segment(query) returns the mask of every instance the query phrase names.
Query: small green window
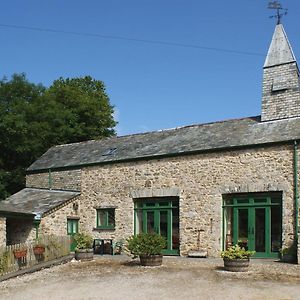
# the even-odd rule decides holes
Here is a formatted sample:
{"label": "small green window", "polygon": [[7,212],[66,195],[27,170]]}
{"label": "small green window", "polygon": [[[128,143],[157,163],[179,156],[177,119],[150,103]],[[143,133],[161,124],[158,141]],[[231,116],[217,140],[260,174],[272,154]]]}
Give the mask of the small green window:
{"label": "small green window", "polygon": [[115,209],[113,208],[108,208],[104,209],[97,209],[97,228],[108,229],[114,229],[115,227]]}

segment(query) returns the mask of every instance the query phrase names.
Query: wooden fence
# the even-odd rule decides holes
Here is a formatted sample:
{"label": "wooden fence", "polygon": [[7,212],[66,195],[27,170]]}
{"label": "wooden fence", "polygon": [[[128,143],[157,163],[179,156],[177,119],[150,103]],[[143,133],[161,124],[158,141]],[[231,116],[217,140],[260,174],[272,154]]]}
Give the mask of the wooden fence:
{"label": "wooden fence", "polygon": [[[38,242],[17,244],[4,247],[0,248],[0,275],[6,274],[44,262],[53,260],[70,254],[70,236],[56,236],[52,235],[50,236],[44,236],[39,238]],[[44,251],[43,253],[37,253],[35,246],[39,245],[43,245]]]}

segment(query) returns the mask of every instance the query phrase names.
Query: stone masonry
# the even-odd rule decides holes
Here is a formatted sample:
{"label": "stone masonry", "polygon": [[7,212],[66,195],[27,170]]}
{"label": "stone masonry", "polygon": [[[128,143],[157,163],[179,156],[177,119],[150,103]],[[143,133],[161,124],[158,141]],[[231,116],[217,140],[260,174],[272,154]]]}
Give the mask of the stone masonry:
{"label": "stone masonry", "polygon": [[[42,220],[41,227],[44,233],[66,234],[67,217],[78,217],[80,231],[88,232],[96,238],[111,238],[117,240],[126,238],[134,233],[134,200],[131,195],[139,194],[135,191],[157,192],[169,190],[178,192],[180,207],[179,217],[180,237],[180,254],[184,255],[197,247],[197,229],[203,229],[204,231],[201,237],[201,248],[207,248],[210,256],[218,257],[222,247],[222,195],[232,193],[241,193],[281,191],[283,193],[282,214],[283,246],[290,244],[294,237],[293,162],[293,145],[265,147],[194,155],[187,155],[178,157],[126,163],[117,163],[82,168],[81,196],[62,207],[45,215]],[[96,229],[96,208],[103,207],[116,207],[115,212],[116,225],[114,230],[102,230]],[[73,201],[78,201],[79,206],[78,210],[74,212]]]}
{"label": "stone masonry", "polygon": [[5,246],[6,246],[6,218],[2,217],[0,217],[0,247]]}
{"label": "stone masonry", "polygon": [[[296,62],[292,63],[269,67],[264,69],[263,86],[262,109],[261,121],[267,121],[287,118],[290,117],[300,117],[300,99],[299,78],[299,74],[298,67]],[[276,80],[283,81],[284,88],[281,90],[273,91],[273,85]]]}
{"label": "stone masonry", "polygon": [[57,171],[43,172],[36,174],[28,174],[26,177],[26,187],[36,188],[55,189],[62,190],[81,191],[81,169],[74,169],[76,170]]}
{"label": "stone masonry", "polygon": [[35,240],[36,234],[36,229],[33,223],[32,219],[25,219],[15,218],[17,219],[11,218],[7,218],[7,227],[6,225],[7,237],[8,237],[6,242],[10,245],[29,242],[30,243]]}
{"label": "stone masonry", "polygon": [[[76,198],[63,205],[47,213],[42,219],[40,225],[40,232],[46,235],[54,234],[55,235],[62,236],[67,234],[67,220],[68,218],[72,219],[76,219],[85,214],[86,208],[83,203],[78,206],[78,209],[74,209],[74,203],[79,203],[79,199]],[[83,232],[87,231],[82,228],[82,222],[79,227],[79,232]]]}

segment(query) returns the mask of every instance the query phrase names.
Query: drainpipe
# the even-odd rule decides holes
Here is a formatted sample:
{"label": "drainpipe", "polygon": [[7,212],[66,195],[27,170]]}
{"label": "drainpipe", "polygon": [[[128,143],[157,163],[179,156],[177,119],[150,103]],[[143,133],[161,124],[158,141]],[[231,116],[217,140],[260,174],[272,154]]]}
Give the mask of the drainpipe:
{"label": "drainpipe", "polygon": [[295,210],[295,242],[296,246],[298,243],[298,239],[299,221],[298,219],[299,215],[299,198],[298,179],[298,146],[297,141],[294,141],[294,192]]}

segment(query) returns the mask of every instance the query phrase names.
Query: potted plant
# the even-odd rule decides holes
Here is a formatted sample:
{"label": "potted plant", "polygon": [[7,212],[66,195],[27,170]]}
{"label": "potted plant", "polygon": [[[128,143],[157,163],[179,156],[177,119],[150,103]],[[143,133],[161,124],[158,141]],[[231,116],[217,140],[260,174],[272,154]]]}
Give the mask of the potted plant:
{"label": "potted plant", "polygon": [[76,242],[75,255],[75,259],[78,260],[92,260],[93,258],[93,248],[92,250],[93,242],[93,237],[88,234],[82,233],[78,233],[74,235],[74,241]]}
{"label": "potted plant", "polygon": [[45,251],[45,245],[42,240],[41,238],[37,238],[33,246],[33,251],[35,255],[43,255]]}
{"label": "potted plant", "polygon": [[146,266],[158,266],[162,264],[162,251],[166,246],[166,239],[158,234],[150,233],[142,233],[135,236],[130,237],[127,241],[127,245],[126,247],[131,254],[135,257],[139,256],[141,265]]}
{"label": "potted plant", "polygon": [[227,250],[221,252],[221,257],[223,258],[225,270],[235,272],[244,272],[248,271],[250,259],[251,256],[255,254],[255,251],[253,251],[245,250],[245,248],[241,248],[238,244],[228,248]]}
{"label": "potted plant", "polygon": [[16,259],[21,259],[26,257],[27,255],[27,247],[25,246],[19,246],[19,247],[13,250],[14,255]]}

